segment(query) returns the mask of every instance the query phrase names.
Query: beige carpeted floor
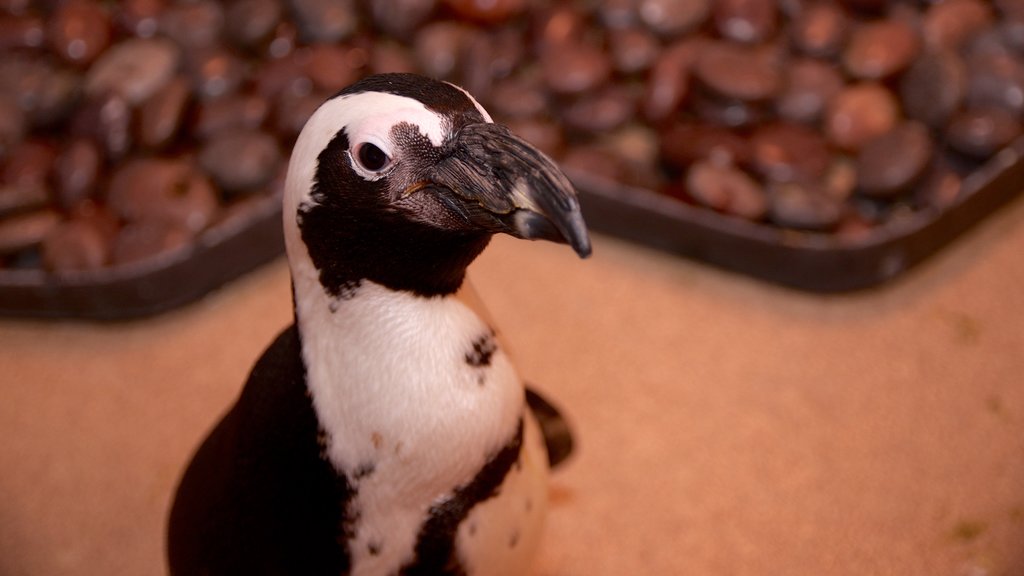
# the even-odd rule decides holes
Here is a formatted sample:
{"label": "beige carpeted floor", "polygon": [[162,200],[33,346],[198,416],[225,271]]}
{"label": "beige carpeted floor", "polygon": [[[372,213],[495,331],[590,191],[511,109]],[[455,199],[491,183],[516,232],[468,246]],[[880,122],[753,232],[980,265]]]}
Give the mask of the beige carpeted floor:
{"label": "beige carpeted floor", "polygon": [[[498,239],[473,269],[474,280],[524,374],[567,410],[579,435],[579,452],[553,480],[553,506],[536,575],[892,575],[1015,576],[1024,574],[1024,200],[1018,202],[940,256],[888,288],[851,296],[821,297],[780,289],[601,236],[591,261],[577,261],[566,247]],[[188,454],[237,393],[253,360],[290,317],[287,267],[279,261],[184,309],[147,321],[109,325],[0,320],[0,575],[154,575],[163,573],[163,526],[171,492]]]}

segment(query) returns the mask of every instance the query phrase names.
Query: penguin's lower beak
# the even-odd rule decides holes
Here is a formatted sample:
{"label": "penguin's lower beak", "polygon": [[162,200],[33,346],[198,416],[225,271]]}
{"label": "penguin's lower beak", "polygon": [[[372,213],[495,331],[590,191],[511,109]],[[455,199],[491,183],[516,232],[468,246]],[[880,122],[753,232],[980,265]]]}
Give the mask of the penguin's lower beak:
{"label": "penguin's lower beak", "polygon": [[520,238],[550,240],[569,244],[581,258],[591,254],[590,241],[574,188],[553,160],[502,125],[489,123],[467,125],[457,134],[448,155],[434,167],[429,178],[432,185],[448,192],[443,199],[448,207],[474,225],[495,232],[504,232]]}

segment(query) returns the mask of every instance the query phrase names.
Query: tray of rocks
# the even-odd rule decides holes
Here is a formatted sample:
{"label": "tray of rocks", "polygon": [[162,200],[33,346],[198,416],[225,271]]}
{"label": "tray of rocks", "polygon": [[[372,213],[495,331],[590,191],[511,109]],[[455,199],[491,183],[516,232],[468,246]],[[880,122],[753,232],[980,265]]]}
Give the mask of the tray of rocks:
{"label": "tray of rocks", "polygon": [[1024,13],[1018,2],[973,0],[930,2],[859,0],[617,0],[609,2],[269,0],[129,0],[125,2],[5,0],[0,12],[0,314],[118,319],[144,316],[190,301],[282,252],[278,200],[287,153],[306,119],[323,99],[364,74],[411,70],[458,83],[477,96],[493,115],[557,159],[577,183],[591,227],[788,286],[817,291],[853,290],[886,282],[940,248],[1019,192],[1021,115],[1024,110]]}

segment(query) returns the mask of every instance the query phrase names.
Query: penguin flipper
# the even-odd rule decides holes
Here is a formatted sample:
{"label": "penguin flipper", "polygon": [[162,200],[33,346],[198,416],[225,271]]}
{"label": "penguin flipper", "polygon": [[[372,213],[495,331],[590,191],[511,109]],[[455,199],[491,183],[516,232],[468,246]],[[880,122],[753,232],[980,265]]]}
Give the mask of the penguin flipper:
{"label": "penguin flipper", "polygon": [[550,467],[554,469],[564,462],[573,453],[574,443],[572,431],[566,419],[556,407],[532,388],[527,385],[526,390],[526,400],[528,405],[538,422],[545,442]]}

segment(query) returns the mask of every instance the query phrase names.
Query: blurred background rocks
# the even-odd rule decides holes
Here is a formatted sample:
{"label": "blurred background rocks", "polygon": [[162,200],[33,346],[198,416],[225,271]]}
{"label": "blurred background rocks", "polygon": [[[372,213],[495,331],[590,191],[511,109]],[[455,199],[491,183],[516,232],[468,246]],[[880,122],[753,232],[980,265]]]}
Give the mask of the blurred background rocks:
{"label": "blurred background rocks", "polygon": [[573,170],[665,194],[696,207],[769,226],[832,235],[840,241],[859,242],[894,222],[947,209],[957,201],[964,177],[1020,135],[1024,104],[1024,4],[1010,0],[880,1],[781,0],[628,0],[549,2],[534,0],[279,0],[189,1],[2,0],[0,12],[0,267],[61,272],[113,268],[190,246],[212,225],[245,213],[248,198],[279,195],[288,153],[303,123],[324,99],[367,73],[412,70],[458,83],[474,94],[495,116]]}

